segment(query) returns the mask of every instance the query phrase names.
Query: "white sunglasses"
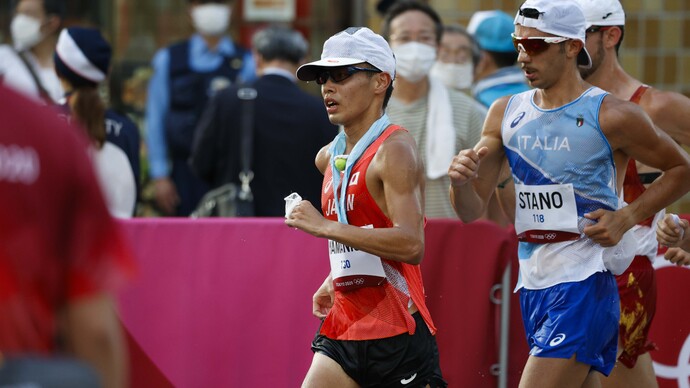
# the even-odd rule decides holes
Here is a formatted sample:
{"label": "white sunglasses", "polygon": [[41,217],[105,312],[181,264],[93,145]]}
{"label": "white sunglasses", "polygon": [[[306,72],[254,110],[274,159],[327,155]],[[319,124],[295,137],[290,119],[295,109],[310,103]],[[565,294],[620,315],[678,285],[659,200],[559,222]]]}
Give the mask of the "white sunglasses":
{"label": "white sunglasses", "polygon": [[515,48],[517,52],[523,51],[531,56],[546,51],[550,44],[557,44],[568,40],[571,38],[559,37],[518,37],[513,33],[511,36]]}

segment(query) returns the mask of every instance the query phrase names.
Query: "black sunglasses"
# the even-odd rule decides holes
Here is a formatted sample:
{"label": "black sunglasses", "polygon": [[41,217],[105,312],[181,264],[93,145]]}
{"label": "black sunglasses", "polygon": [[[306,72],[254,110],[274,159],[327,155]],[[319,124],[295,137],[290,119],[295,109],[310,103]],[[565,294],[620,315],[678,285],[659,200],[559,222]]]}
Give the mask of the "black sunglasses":
{"label": "black sunglasses", "polygon": [[318,85],[322,85],[327,82],[329,78],[336,82],[340,82],[348,78],[354,74],[361,71],[380,73],[381,70],[374,68],[366,68],[354,66],[345,66],[323,71],[317,74],[315,81]]}
{"label": "black sunglasses", "polygon": [[533,8],[527,8],[523,9],[519,9],[519,15],[528,18],[534,19],[538,19],[540,15],[544,14],[543,13]]}

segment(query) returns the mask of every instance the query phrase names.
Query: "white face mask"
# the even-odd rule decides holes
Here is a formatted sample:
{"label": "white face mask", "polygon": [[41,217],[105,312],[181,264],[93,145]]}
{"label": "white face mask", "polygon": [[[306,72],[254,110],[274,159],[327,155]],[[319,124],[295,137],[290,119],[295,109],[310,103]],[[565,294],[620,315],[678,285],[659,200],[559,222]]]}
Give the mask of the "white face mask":
{"label": "white face mask", "polygon": [[10,28],[14,47],[19,51],[30,49],[40,42],[43,38],[41,31],[41,20],[22,14],[17,14],[11,22]]}
{"label": "white face mask", "polygon": [[473,79],[473,64],[469,61],[463,64],[451,63],[445,63],[437,61],[433,66],[431,70],[430,75],[442,81],[447,87],[457,89],[468,89],[472,85]]}
{"label": "white face mask", "polygon": [[396,60],[396,71],[400,76],[413,83],[421,80],[430,73],[429,72],[435,61],[436,55],[436,49],[432,46],[417,42],[409,42],[393,48]]}
{"label": "white face mask", "polygon": [[197,32],[203,35],[210,36],[217,36],[222,34],[228,29],[231,12],[229,5],[225,4],[203,4],[195,6],[192,10],[191,14],[193,25]]}

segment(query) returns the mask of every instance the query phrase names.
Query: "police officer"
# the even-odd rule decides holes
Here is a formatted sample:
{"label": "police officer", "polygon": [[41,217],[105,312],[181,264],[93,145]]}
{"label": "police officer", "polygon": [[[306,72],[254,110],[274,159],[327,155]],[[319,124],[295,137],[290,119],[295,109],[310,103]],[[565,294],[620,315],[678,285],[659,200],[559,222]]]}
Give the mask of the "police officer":
{"label": "police officer", "polygon": [[160,50],[155,54],[152,64],[154,72],[149,85],[146,116],[147,128],[146,140],[150,167],[150,176],[154,183],[155,199],[160,211],[167,215],[187,216],[192,211],[208,188],[191,170],[187,162],[190,155],[196,124],[209,97],[217,91],[236,82],[253,80],[255,76],[254,64],[250,52],[233,42],[225,33],[229,25],[232,1],[189,0],[189,13],[196,32],[188,39]]}

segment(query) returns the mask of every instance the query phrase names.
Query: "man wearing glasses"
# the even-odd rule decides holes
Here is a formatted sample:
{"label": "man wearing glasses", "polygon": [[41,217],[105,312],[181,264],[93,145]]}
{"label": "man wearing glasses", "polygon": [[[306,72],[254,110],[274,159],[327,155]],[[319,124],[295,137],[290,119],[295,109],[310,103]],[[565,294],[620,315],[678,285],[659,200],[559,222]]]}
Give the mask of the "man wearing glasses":
{"label": "man wearing glasses", "polygon": [[[587,25],[587,35],[586,46],[592,57],[592,68],[579,70],[586,81],[607,91],[618,98],[635,102],[648,114],[656,126],[678,143],[690,145],[690,99],[678,93],[661,91],[646,85],[625,72],[618,60],[618,52],[624,36],[625,14],[619,0],[578,0],[585,13]],[[656,223],[664,217],[664,209],[632,227],[639,245],[629,269],[617,278],[621,303],[621,312],[619,362],[609,378],[601,380],[604,387],[657,386],[650,353],[656,346],[648,341],[648,334],[656,307],[656,281],[652,262],[657,254]],[[631,160],[626,171],[623,193],[626,202],[632,202],[660,175],[659,171]]]}
{"label": "man wearing glasses", "polygon": [[395,54],[397,75],[395,82],[395,89],[387,111],[393,121],[405,127],[415,139],[420,154],[425,164],[425,216],[436,218],[454,218],[455,214],[448,198],[448,187],[450,183],[447,174],[447,166],[454,155],[460,150],[474,146],[480,138],[482,124],[486,114],[486,109],[465,93],[445,86],[442,81],[429,76],[432,67],[436,61],[437,51],[443,31],[441,19],[437,12],[426,3],[414,0],[399,0],[389,8],[384,18],[382,34],[388,41]]}
{"label": "man wearing glasses", "polygon": [[313,314],[323,321],[312,344],[313,360],[302,387],[374,387],[385,386],[446,387],[440,371],[435,335],[436,329],[426,306],[420,264],[424,254],[424,188],[423,165],[411,135],[400,126],[392,125],[384,111],[393,89],[392,83],[396,75],[395,59],[391,49],[382,37],[363,27],[351,27],[331,37],[325,42],[320,60],[303,65],[297,70],[297,77],[304,81],[316,81],[320,86],[329,121],[343,126],[343,131],[316,155],[316,165],[324,175],[321,205],[322,215],[309,201],[301,201],[287,215],[286,224],[329,241],[330,273],[313,297]]}
{"label": "man wearing glasses", "polygon": [[[573,0],[527,0],[520,8],[515,18],[514,44],[519,53],[518,60],[532,90],[498,100],[490,107],[482,138],[475,148],[461,151],[449,167],[451,199],[460,218],[467,222],[477,219],[496,185],[501,164],[508,159],[516,188],[515,227],[519,239],[520,289],[521,307],[530,353],[519,385],[527,387],[559,387],[598,386],[598,372],[607,376],[615,365],[620,307],[615,276],[627,269],[637,244],[630,228],[676,200],[690,188],[690,160],[672,140],[656,131],[649,117],[636,105],[620,99],[583,81],[577,66],[591,67],[589,53],[584,49],[586,22],[582,7]],[[665,172],[637,199],[625,207],[619,199],[626,167],[630,157]]]}

